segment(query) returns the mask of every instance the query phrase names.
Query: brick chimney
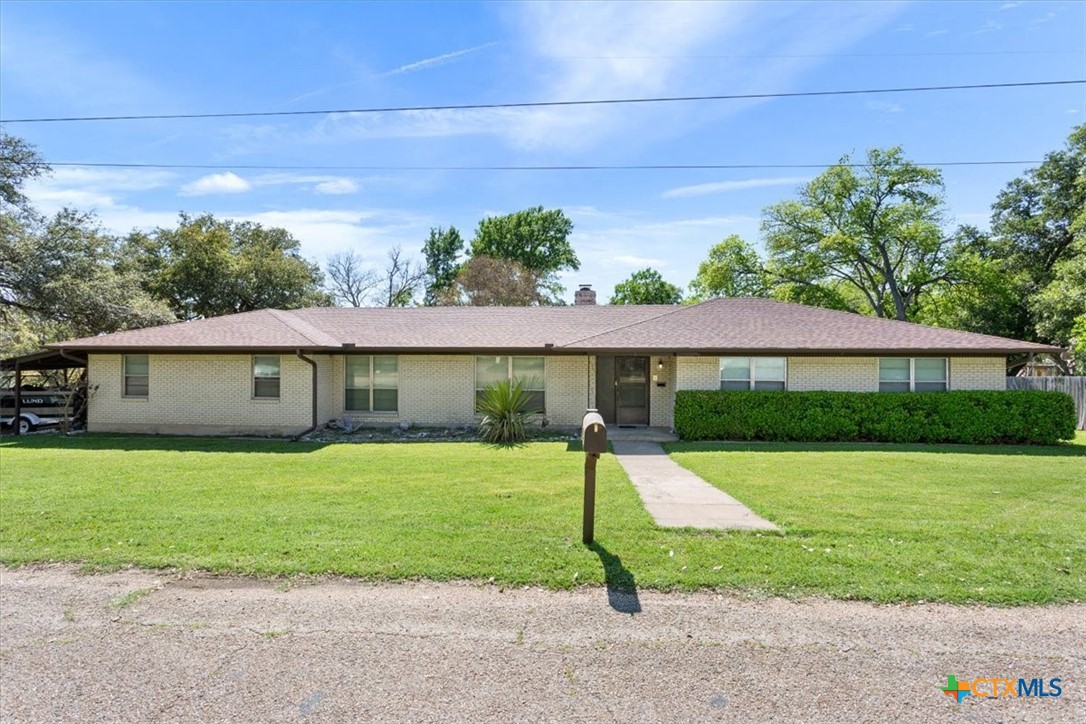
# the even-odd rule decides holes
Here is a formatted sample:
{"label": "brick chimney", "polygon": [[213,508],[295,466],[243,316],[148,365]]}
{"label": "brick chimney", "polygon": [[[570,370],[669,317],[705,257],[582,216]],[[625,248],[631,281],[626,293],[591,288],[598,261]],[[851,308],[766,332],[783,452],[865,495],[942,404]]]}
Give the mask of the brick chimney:
{"label": "brick chimney", "polygon": [[579,289],[575,292],[574,299],[574,306],[589,305],[596,305],[596,292],[592,290],[591,285],[587,284],[581,284]]}

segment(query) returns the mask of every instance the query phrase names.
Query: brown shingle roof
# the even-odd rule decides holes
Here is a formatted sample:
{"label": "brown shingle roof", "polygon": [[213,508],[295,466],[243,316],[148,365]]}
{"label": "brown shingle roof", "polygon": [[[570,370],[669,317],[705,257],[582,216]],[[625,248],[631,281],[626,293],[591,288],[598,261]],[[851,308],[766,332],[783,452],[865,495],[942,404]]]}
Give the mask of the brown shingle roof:
{"label": "brown shingle roof", "polygon": [[1057,351],[1050,346],[761,299],[729,298],[686,306],[459,307],[393,308],[314,308],[290,311],[264,310],[87,338],[53,345],[59,348],[88,350],[237,351],[260,350],[329,350],[352,346],[358,350],[465,352],[489,350],[544,351],[551,345],[554,352],[581,353],[600,351],[823,354],[922,353],[993,354]]}

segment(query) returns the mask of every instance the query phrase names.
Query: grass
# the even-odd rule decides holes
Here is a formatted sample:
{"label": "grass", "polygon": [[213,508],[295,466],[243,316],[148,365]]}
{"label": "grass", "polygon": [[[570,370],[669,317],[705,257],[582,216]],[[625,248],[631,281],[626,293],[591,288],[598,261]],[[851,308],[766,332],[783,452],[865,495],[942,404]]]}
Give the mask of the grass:
{"label": "grass", "polygon": [[331,573],[370,579],[463,579],[564,588],[585,584],[664,589],[709,587],[790,596],[815,594],[882,601],[917,600],[1014,604],[1086,600],[1086,435],[1074,444],[1051,448],[999,448],[758,444],[675,444],[674,458],[784,527],[782,534],[657,529],[612,455],[599,461],[596,546],[587,549],[580,541],[583,454],[558,442],[538,442],[511,449],[468,443],[313,444],[276,442],[82,435],[75,437],[38,437],[0,442],[0,561],[13,565],[44,561],[70,561],[103,568],[131,565],[284,576]]}
{"label": "grass", "polygon": [[157,589],[151,588],[142,588],[131,591],[116,598],[110,602],[110,606],[114,608],[125,608],[137,602],[153,592]]}

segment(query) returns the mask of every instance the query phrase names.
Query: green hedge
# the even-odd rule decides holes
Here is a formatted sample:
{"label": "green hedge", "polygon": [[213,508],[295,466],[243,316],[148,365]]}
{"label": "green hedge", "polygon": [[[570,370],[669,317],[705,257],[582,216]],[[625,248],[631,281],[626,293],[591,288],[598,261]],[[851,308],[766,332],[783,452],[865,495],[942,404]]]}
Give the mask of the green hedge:
{"label": "green hedge", "polygon": [[1076,414],[1072,397],[1060,392],[1031,390],[900,393],[732,391],[683,391],[676,392],[675,428],[683,440],[754,440],[811,442],[832,441],[859,441],[909,443],[1019,444],[1052,444],[1075,437]]}

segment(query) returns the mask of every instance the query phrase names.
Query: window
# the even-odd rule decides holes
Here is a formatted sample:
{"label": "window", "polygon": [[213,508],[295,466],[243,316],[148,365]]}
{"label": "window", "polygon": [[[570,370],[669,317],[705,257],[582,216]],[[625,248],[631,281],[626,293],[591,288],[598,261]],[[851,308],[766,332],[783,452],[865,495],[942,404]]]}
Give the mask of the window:
{"label": "window", "polygon": [[345,406],[346,411],[379,412],[398,412],[398,358],[394,356],[367,356],[351,355],[346,357]]}
{"label": "window", "polygon": [[947,358],[880,358],[879,363],[879,392],[944,391],[948,389]]}
{"label": "window", "polygon": [[149,393],[149,364],[148,355],[125,355],[123,359],[123,397],[136,397],[147,398]]}
{"label": "window", "polygon": [[721,357],[720,362],[720,388],[724,390],[786,390],[787,370],[786,358],[780,357]]}
{"label": "window", "polygon": [[253,359],[253,397],[259,399],[278,399],[280,395],[280,356],[255,355]]}
{"label": "window", "polygon": [[545,357],[497,356],[480,357],[476,358],[476,400],[481,399],[485,388],[497,382],[509,380],[514,383],[521,382],[529,397],[529,407],[542,412],[545,408]]}

